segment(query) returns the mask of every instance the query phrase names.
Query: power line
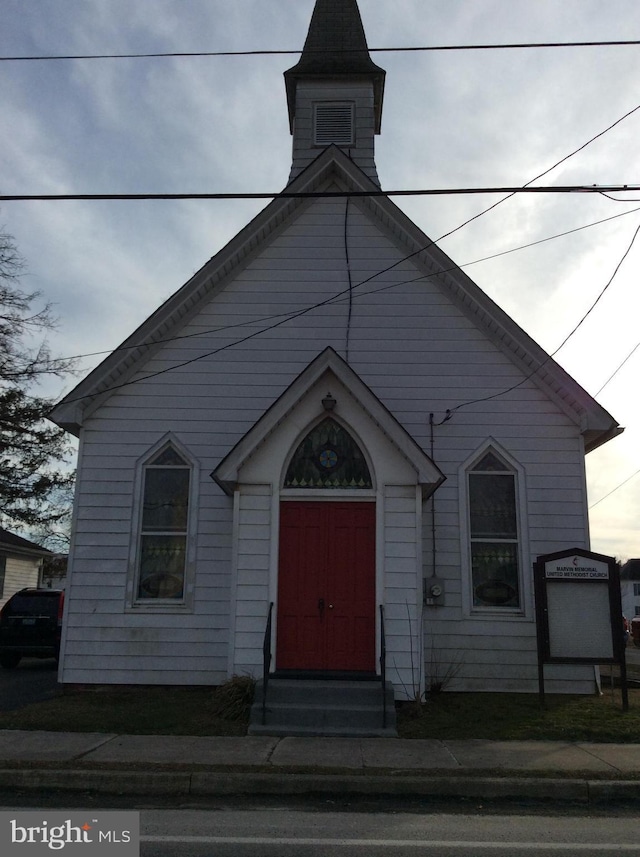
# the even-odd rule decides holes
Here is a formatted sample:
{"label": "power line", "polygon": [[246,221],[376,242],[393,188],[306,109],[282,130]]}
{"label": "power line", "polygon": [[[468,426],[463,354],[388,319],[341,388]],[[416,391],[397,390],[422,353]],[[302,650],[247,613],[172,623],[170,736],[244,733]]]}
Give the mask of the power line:
{"label": "power line", "polygon": [[640,346],[640,341],[619,365],[615,370],[595,394],[597,397],[613,379],[624,366],[630,359]]}
{"label": "power line", "polygon": [[[585,230],[604,223],[639,212],[640,208],[636,208],[559,233],[522,245],[488,255],[472,261],[453,265],[428,275],[422,275],[413,279],[387,285],[366,294],[369,295],[440,275],[495,259]],[[187,339],[192,339],[215,333],[225,332],[252,324],[270,321],[292,315],[292,311],[272,315],[238,323],[188,334],[172,336],[165,339],[154,340],[154,345],[165,344]],[[95,352],[73,355],[62,359],[69,360],[77,360],[125,351],[135,350],[140,347],[141,342],[133,345],[123,346]],[[340,302],[344,297],[346,291],[335,295],[335,303]]]}
{"label": "power line", "polygon": [[[28,55],[0,56],[0,62],[56,61],[85,60],[171,58],[205,58],[228,57],[277,56],[301,55],[301,50],[273,49],[275,50],[260,49],[256,50],[232,51],[157,52],[139,53]],[[640,40],[599,40],[593,41],[544,42],[505,43],[458,45],[412,46],[368,48],[370,53],[401,53],[502,50],[518,50],[523,49],[639,46]],[[304,54],[325,53],[307,48]],[[338,54],[342,51],[332,49],[331,54]]]}
{"label": "power line", "polygon": [[[349,287],[322,301],[286,315],[267,327],[252,332],[238,340],[223,345],[213,350],[136,379],[123,382],[96,392],[64,400],[68,404],[115,391],[168,373],[216,355],[230,348],[243,344],[292,320],[303,316],[317,309],[340,301],[354,289],[359,288],[399,264],[399,262],[384,271],[377,272],[354,286]],[[624,260],[630,251],[640,230],[638,225],[630,244],[614,271],[609,281],[586,313],[557,349],[543,361],[541,365],[519,382],[507,389],[493,395],[461,404],[447,411],[448,416],[461,409],[470,405],[498,398],[518,388],[532,377],[551,360],[574,334],[591,312],[612,283]],[[382,287],[379,291],[440,275],[447,272],[442,270],[431,274],[418,277],[411,280]],[[247,323],[255,324],[256,320]],[[147,343],[152,346],[157,343]]]}
{"label": "power line", "polygon": [[[522,189],[528,189],[538,180],[549,174],[559,166],[586,148],[592,143],[603,136],[627,118],[640,110],[640,105],[637,105],[601,131],[596,134],[577,148],[559,160],[541,173],[524,184]],[[506,196],[479,212],[475,215],[469,218],[457,227],[439,238],[438,242],[451,235],[457,232],[465,226],[478,219],[496,208],[514,196],[515,192],[511,192]],[[615,199],[604,192],[602,195],[610,199]],[[622,202],[622,200],[616,200],[615,201]]]}
{"label": "power line", "polygon": [[624,261],[630,252],[640,231],[640,224],[636,229],[629,245],[617,265],[610,279],[586,312],[575,326],[556,349],[549,355],[545,358],[539,366],[527,375],[519,382],[498,393],[465,402],[453,408],[447,410],[447,416],[451,415],[455,412],[471,405],[493,400],[509,393],[517,389],[533,377],[552,360],[555,356],[573,336],[591,313],[611,285]]}
{"label": "power line", "polygon": [[574,328],[565,338],[552,355],[553,356],[558,353],[575,333],[594,309],[610,286],[615,278],[621,267],[631,250],[640,231],[640,224],[636,229],[629,245],[622,256],[609,280],[596,299],[589,308],[585,314]]}
{"label": "power line", "polygon": [[621,200],[611,196],[608,193],[602,192],[602,196],[614,202],[624,203],[633,202],[640,202],[640,198],[638,199],[631,200],[625,199]]}
{"label": "power line", "polygon": [[[350,281],[349,289],[337,294],[326,300],[306,308],[299,312],[278,315],[264,320],[272,320],[272,318],[280,318],[277,322],[271,326],[266,328],[261,331],[255,332],[240,340],[234,344],[241,344],[262,332],[266,332],[279,326],[290,320],[327,304],[338,301],[348,291],[351,297],[353,290],[361,287],[376,278],[392,270],[401,264],[413,258],[436,244],[436,241],[431,241],[429,244],[404,257],[396,262],[366,278],[354,286]],[[640,109],[640,104],[629,111],[609,126],[566,156],[562,158],[552,166],[536,177],[528,182],[524,187],[529,190],[537,190],[528,187],[532,182],[547,174],[574,155],[586,148],[590,143],[602,136],[626,118]],[[476,214],[455,228],[446,233],[437,240],[440,241],[456,232],[495,208],[502,203],[513,196],[513,192],[511,194],[488,208]],[[144,380],[166,372],[183,366],[212,355],[233,345],[229,344],[222,348],[193,359],[181,364],[176,365],[160,372],[151,375],[139,380]],[[128,386],[133,383],[137,383],[137,381],[130,381],[108,389],[117,389],[123,386]],[[77,401],[92,397],[85,395],[69,401]],[[428,276],[421,276],[409,282],[426,279]],[[242,323],[240,326],[250,323],[254,324],[263,320],[262,319],[250,322]],[[377,195],[387,196],[389,192],[380,191]],[[385,286],[376,291],[382,291],[392,286]],[[434,276],[446,272],[443,270],[434,274]],[[492,398],[496,397],[503,394],[498,394]],[[517,192],[524,188],[518,188]],[[525,378],[522,383],[529,378]],[[454,266],[455,269],[460,266]],[[140,347],[137,345],[131,347]],[[401,285],[401,283],[393,285]],[[464,408],[464,405],[459,406]],[[101,392],[107,392],[106,390]]]}
{"label": "power line", "polygon": [[589,185],[554,187],[531,187],[534,182],[545,176],[595,141],[603,136],[640,109],[640,105],[637,105],[587,141],[519,188],[480,188],[405,190],[385,191],[381,189],[376,191],[361,191],[309,192],[295,193],[284,191],[273,194],[266,193],[238,194],[95,194],[35,195],[0,195],[0,201],[83,201],[101,200],[134,201],[142,200],[225,199],[346,198],[368,197],[471,194],[486,193],[507,193],[507,196],[467,220],[436,240],[441,241],[495,208],[517,193],[567,193],[571,192],[598,193],[617,202],[625,202],[607,195],[611,192],[628,192],[640,189],[640,185],[617,185],[607,186]]}
{"label": "power line", "polygon": [[[596,300],[576,326],[555,351],[544,360],[541,365],[516,384],[499,393],[464,403],[453,409],[447,410],[444,422],[448,421],[454,412],[470,405],[495,399],[507,394],[520,387],[531,378],[551,360],[574,334],[594,308],[604,293],[610,286],[624,260],[630,251],[640,230],[638,226],[627,250],[618,264],[611,278]],[[613,123],[539,175],[525,184],[524,189],[531,190],[530,185],[535,181],[544,176],[595,141],[640,109],[640,104],[629,111]],[[510,194],[472,217],[456,228],[442,236],[439,240],[456,232],[464,226],[481,217],[514,196]],[[602,196],[608,196],[604,192]]]}
{"label": "power line", "polygon": [[27,201],[112,201],[195,200],[326,199],[428,196],[453,195],[502,194],[514,195],[519,193],[548,194],[604,194],[614,192],[619,193],[640,191],[640,185],[632,184],[602,185],[587,185],[498,187],[500,186],[453,188],[353,191],[299,192],[290,191],[253,193],[145,193],[133,194],[129,193],[63,194],[34,194],[0,195],[0,201],[8,202]]}
{"label": "power line", "polygon": [[593,504],[589,506],[589,509],[592,509],[612,495],[614,493],[625,485],[640,473],[640,468],[638,470],[609,492]]}

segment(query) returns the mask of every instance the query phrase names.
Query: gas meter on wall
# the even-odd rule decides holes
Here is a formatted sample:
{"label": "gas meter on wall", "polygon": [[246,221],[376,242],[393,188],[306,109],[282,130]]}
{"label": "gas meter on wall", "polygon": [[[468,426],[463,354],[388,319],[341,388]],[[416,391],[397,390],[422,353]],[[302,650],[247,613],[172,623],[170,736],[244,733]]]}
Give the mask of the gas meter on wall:
{"label": "gas meter on wall", "polygon": [[444,604],[444,595],[445,589],[443,581],[434,577],[423,579],[423,604],[427,606],[439,606]]}

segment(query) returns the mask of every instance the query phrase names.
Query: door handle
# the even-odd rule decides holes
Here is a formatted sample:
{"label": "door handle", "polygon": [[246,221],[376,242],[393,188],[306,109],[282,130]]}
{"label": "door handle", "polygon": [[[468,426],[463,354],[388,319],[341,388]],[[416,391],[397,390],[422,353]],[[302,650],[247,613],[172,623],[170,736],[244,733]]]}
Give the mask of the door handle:
{"label": "door handle", "polygon": [[325,606],[325,602],[324,598],[320,598],[318,601],[318,609],[320,613],[321,618],[322,617],[324,612]]}

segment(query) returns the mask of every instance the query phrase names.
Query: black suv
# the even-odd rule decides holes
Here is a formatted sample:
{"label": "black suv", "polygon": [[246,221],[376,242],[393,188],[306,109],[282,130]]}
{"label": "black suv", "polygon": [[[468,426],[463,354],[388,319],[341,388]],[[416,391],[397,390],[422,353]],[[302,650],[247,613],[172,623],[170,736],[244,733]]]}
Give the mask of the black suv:
{"label": "black suv", "polygon": [[53,657],[57,659],[59,655],[64,597],[64,590],[25,588],[13,595],[0,610],[0,665],[7,669],[15,668],[23,656],[45,658]]}

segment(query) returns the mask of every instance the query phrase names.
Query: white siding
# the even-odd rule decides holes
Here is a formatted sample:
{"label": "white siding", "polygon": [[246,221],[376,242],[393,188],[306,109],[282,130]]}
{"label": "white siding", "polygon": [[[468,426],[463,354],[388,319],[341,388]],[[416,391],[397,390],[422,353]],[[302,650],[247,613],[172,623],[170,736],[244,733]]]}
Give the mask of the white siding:
{"label": "white siding", "polygon": [[246,488],[239,492],[238,520],[237,525],[235,613],[232,672],[239,675],[249,674],[259,678],[262,672],[262,650],[269,607],[270,589],[271,527],[271,512],[272,492],[269,486],[257,486],[253,488]]}
{"label": "white siding", "polygon": [[[68,580],[61,680],[68,683],[163,684],[219,684],[227,677],[232,511],[230,501],[222,495],[206,473],[201,471],[199,521],[196,552],[197,561],[194,606],[191,612],[125,612],[132,539],[133,483],[136,461],[152,444],[139,445],[137,457],[113,454],[118,463],[114,479],[105,458],[104,466],[80,468],[78,476],[78,507],[70,574]],[[85,438],[83,446],[98,450],[99,444]],[[84,458],[85,465],[93,459],[90,455]],[[215,494],[216,502],[207,502]]]}
{"label": "white siding", "polygon": [[387,679],[394,684],[397,699],[412,699],[423,690],[422,649],[420,640],[421,630],[421,612],[418,608],[418,590],[421,598],[421,576],[419,550],[416,487],[384,486],[384,557],[383,561]]}
{"label": "white siding", "polygon": [[293,163],[290,175],[290,181],[300,174],[319,155],[323,147],[314,146],[314,126],[313,108],[314,102],[348,102],[354,106],[354,124],[355,138],[354,145],[345,148],[352,160],[373,180],[379,184],[374,157],[374,143],[375,125],[373,84],[365,82],[359,84],[335,82],[331,85],[326,82],[314,83],[299,81],[296,88],[296,101],[295,124],[293,140]]}
{"label": "white siding", "polygon": [[[509,394],[456,410],[452,419],[435,430],[435,461],[448,478],[436,495],[437,575],[446,581],[445,606],[426,611],[425,650],[462,652],[461,686],[529,690],[535,671],[535,630],[530,615],[517,619],[469,620],[462,612],[461,551],[457,468],[490,436],[518,462],[526,476],[528,517],[526,553],[530,558],[569,546],[587,547],[583,450],[579,429],[564,412],[513,364],[440,289],[437,278],[424,276],[386,234],[352,202],[347,227],[354,297],[350,324],[345,259],[345,200],[316,200],[303,207],[216,296],[139,370],[135,383],[118,390],[85,423],[63,678],[67,682],[219,683],[230,669],[254,671],[269,599],[266,582],[270,562],[267,533],[270,524],[264,495],[241,497],[236,579],[233,566],[233,501],[207,476],[305,367],[328,345],[344,356],[348,337],[351,366],[424,450],[430,451],[429,413],[439,422],[447,411],[521,384]],[[136,462],[170,430],[201,465],[195,606],[192,613],[133,615],[124,612]],[[400,673],[397,684],[411,686],[408,620],[417,628],[420,579],[414,530],[406,522],[416,498],[390,487],[385,494],[385,576],[389,653]],[[430,521],[427,513],[423,526],[425,564],[431,558]],[[318,307],[277,326],[284,314]],[[368,280],[398,261],[397,267]],[[321,305],[338,294],[342,299]]]}
{"label": "white siding", "polygon": [[0,599],[0,607],[5,604],[11,596],[21,589],[27,587],[37,587],[39,582],[39,577],[40,559],[19,558],[14,556],[6,556],[6,562],[4,584],[2,595]]}
{"label": "white siding", "polygon": [[[629,622],[635,617],[640,615],[640,581],[636,580],[625,579],[620,581],[622,609],[623,613],[627,618]],[[638,594],[636,594],[635,586],[639,587]]]}

